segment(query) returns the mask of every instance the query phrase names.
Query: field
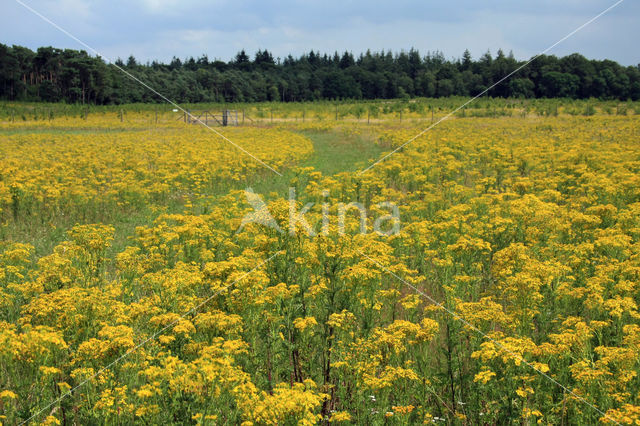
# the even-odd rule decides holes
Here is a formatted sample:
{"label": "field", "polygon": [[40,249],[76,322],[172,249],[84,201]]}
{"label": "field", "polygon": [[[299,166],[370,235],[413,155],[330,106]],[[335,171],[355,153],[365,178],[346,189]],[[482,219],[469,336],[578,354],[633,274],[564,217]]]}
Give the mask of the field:
{"label": "field", "polygon": [[[213,128],[227,139],[197,124],[188,124],[169,106],[84,107],[49,104],[0,103],[0,422],[8,424],[310,424],[321,423],[398,424],[640,424],[640,106],[639,102],[482,99],[441,122],[464,98],[355,103],[241,104],[231,105],[246,118],[241,126]],[[189,106],[219,111],[224,105]]]}

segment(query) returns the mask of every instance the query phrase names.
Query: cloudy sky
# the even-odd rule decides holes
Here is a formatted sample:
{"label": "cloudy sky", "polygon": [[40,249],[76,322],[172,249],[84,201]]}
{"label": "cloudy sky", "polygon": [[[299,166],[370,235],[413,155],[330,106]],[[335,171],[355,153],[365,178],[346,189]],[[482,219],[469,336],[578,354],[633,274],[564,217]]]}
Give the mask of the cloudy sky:
{"label": "cloudy sky", "polygon": [[[501,47],[506,53],[511,50],[518,59],[529,58],[557,41],[611,5],[616,0],[461,0],[441,1],[419,0],[397,0],[381,2],[368,0],[277,1],[171,0],[20,0],[95,49],[108,59],[125,58],[132,54],[141,61],[157,59],[168,62],[174,55],[181,58],[204,55],[228,61],[242,48],[253,54],[257,49],[269,49],[277,58],[312,50],[324,52],[351,51],[356,54],[369,48],[375,51],[417,48],[422,54],[439,49],[447,58],[460,57],[466,47],[476,59],[489,49],[494,54]],[[560,55],[578,52],[590,58],[615,60],[625,65],[640,64],[640,50],[637,46],[640,35],[640,1],[625,0],[614,9],[548,53]],[[21,45],[33,48],[48,46],[82,49],[79,44],[26,9],[15,0],[2,0],[2,14],[0,18],[0,43]]]}

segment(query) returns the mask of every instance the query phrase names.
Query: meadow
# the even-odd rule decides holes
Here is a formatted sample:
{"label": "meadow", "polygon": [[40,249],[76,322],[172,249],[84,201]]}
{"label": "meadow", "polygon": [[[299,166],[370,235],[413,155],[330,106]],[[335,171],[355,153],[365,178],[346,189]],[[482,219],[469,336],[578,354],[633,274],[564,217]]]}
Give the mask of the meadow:
{"label": "meadow", "polygon": [[[399,424],[640,424],[640,102],[482,99],[423,132],[466,100],[458,98],[391,101],[190,105],[185,109],[239,110],[246,119],[237,127],[214,127],[229,140],[199,125],[184,123],[183,114],[166,105],[95,106],[15,103],[0,103],[0,422],[8,424]],[[240,227],[252,210],[245,189],[258,193],[283,231],[255,223]],[[399,233],[374,233],[374,219],[388,213],[383,203],[392,203],[400,209]],[[316,235],[290,225],[292,188],[297,212],[312,203],[304,215]],[[370,212],[363,224],[356,208],[347,210],[341,230],[339,215],[349,203],[358,203]]]}

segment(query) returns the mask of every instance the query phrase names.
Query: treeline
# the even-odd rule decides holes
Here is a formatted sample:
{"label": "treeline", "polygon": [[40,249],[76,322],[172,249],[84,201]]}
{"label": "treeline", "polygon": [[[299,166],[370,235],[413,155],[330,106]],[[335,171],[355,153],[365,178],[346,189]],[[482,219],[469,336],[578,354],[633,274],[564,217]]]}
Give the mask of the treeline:
{"label": "treeline", "polygon": [[[525,63],[500,51],[494,56],[488,52],[475,61],[467,50],[460,59],[448,60],[439,52],[422,55],[415,49],[398,53],[387,52],[367,52],[355,57],[351,52],[329,55],[312,51],[295,58],[290,55],[283,60],[276,59],[266,50],[258,50],[252,59],[243,49],[232,61],[209,60],[207,56],[182,60],[175,58],[169,63],[154,62],[141,64],[132,56],[125,62],[119,59],[114,66],[83,51],[42,47],[35,52],[25,47],[0,45],[0,98],[10,100],[105,104],[114,104],[161,101],[159,97],[128,77],[117,68],[122,68],[169,98],[178,102],[216,102],[309,101],[327,99],[379,99],[421,97],[476,96]],[[612,60],[590,60],[577,53],[564,57],[540,56],[510,78],[488,91],[487,95],[494,97],[555,98],[557,97],[640,100],[640,66],[622,66]]]}

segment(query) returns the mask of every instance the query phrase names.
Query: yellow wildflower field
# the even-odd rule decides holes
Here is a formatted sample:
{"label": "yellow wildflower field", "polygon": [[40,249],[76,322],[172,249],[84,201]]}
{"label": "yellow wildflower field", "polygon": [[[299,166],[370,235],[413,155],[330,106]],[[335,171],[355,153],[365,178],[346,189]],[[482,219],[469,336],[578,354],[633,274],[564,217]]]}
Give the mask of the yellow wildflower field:
{"label": "yellow wildflower field", "polygon": [[[374,123],[339,121],[265,123],[217,129],[226,139],[203,127],[174,120],[156,123],[130,112],[125,122],[117,113],[92,114],[86,119],[59,117],[46,123],[0,123],[0,418],[2,424],[292,424],[343,423],[550,424],[640,424],[640,121],[637,115],[555,115],[518,114],[502,117],[451,117],[413,140],[431,121],[386,119]],[[348,161],[352,167],[335,173],[329,170]],[[267,216],[256,215],[256,205],[263,206]]]}

